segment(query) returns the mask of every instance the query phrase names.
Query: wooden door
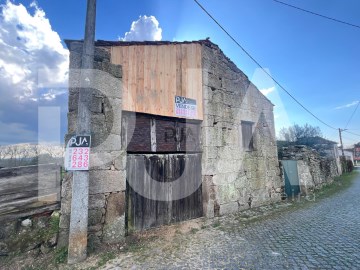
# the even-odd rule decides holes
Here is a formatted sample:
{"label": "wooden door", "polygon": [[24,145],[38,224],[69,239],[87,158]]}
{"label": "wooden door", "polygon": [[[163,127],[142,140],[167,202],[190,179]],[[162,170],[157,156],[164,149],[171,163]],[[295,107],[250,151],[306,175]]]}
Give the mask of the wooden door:
{"label": "wooden door", "polygon": [[128,232],[135,230],[143,230],[149,228],[195,218],[202,216],[202,198],[201,175],[201,153],[183,154],[175,154],[129,154],[127,162],[127,224]]}

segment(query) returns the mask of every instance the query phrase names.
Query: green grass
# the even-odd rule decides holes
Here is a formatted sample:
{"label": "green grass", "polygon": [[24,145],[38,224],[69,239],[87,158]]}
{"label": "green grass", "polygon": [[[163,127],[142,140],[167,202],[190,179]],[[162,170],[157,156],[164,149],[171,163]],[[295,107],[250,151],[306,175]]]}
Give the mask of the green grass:
{"label": "green grass", "polygon": [[212,225],[212,227],[216,228],[220,226],[221,226],[221,225],[220,221],[216,220]]}
{"label": "green grass", "polygon": [[53,215],[55,216],[51,216],[48,226],[39,230],[39,237],[45,241],[51,240],[50,239],[59,232],[60,215]]}
{"label": "green grass", "polygon": [[319,190],[315,192],[316,199],[320,199],[328,197],[348,188],[353,184],[353,182],[359,174],[359,172],[357,171],[352,171],[354,172],[344,174],[341,176],[335,178],[333,182],[325,186]]}
{"label": "green grass", "polygon": [[54,258],[54,262],[56,265],[59,264],[66,263],[68,254],[68,251],[66,247],[62,248],[60,248],[55,250]]}
{"label": "green grass", "polygon": [[98,267],[104,266],[108,261],[116,258],[116,257],[115,253],[111,252],[107,252],[102,254],[101,253],[98,263],[97,262]]}

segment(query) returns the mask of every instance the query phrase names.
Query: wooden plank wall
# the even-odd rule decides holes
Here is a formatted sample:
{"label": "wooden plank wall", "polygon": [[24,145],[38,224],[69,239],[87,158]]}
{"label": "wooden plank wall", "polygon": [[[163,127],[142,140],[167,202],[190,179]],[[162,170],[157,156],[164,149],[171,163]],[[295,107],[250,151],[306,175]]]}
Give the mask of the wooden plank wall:
{"label": "wooden plank wall", "polygon": [[157,115],[175,117],[174,110],[174,100],[176,95],[197,100],[197,116],[192,119],[203,120],[202,74],[201,65],[202,58],[201,51],[201,44],[191,43],[188,44],[150,45],[135,45],[113,46],[111,49],[111,62],[114,64],[122,65],[123,71],[123,110],[139,112]]}
{"label": "wooden plank wall", "polygon": [[[201,164],[201,154],[191,154],[137,155],[128,155],[127,162],[127,175],[128,179],[127,186],[127,224],[128,232],[144,230],[149,228],[182,221],[200,217],[203,215],[202,204]],[[167,201],[159,201],[144,197],[133,190],[131,186],[135,184],[145,194],[159,195],[159,197],[163,197],[164,192],[169,196]],[[175,189],[173,185],[167,185],[167,189],[156,189],[154,183],[159,182],[168,184],[178,179],[179,177],[183,177],[187,181],[181,180],[181,185],[179,189]],[[174,200],[171,199],[171,194],[181,194],[181,192],[191,194],[185,198]],[[193,191],[194,186],[199,187]]]}
{"label": "wooden plank wall", "polygon": [[197,120],[189,120],[138,113],[123,113],[122,130],[122,144],[124,149],[131,153],[148,153],[152,152],[163,153],[187,152],[185,153],[201,152],[200,141],[201,123]]}
{"label": "wooden plank wall", "polygon": [[55,164],[44,164],[46,165],[20,167],[14,168],[6,168],[0,169],[0,220],[7,219],[7,218],[14,219],[19,217],[26,216],[36,213],[40,213],[44,211],[52,210],[60,208],[60,191],[61,187],[60,180],[60,166]]}

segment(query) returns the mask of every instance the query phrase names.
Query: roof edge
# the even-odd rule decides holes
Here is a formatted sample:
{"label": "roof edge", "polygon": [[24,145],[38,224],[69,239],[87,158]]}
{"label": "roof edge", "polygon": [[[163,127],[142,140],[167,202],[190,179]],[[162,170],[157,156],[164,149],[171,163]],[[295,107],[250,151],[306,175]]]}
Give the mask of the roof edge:
{"label": "roof edge", "polygon": [[[168,45],[175,44],[173,45],[182,44],[201,44],[214,45],[218,47],[219,46],[212,42],[208,39],[203,40],[183,41],[116,41],[96,40],[95,42],[95,46],[122,46],[143,45]],[[71,44],[74,43],[81,43],[84,41],[82,40],[64,39],[64,41],[68,48],[70,48]]]}

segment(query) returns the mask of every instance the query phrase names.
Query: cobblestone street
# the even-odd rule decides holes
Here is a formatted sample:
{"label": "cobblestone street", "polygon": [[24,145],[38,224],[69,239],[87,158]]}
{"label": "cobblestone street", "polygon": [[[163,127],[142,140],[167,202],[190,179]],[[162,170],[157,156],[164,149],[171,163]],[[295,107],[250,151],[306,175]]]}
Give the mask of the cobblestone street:
{"label": "cobblestone street", "polygon": [[204,226],[198,229],[194,229],[185,235],[180,233],[169,243],[156,242],[142,251],[123,258],[118,258],[109,262],[105,269],[206,269],[360,269],[360,263],[360,176],[358,175],[352,186],[334,195],[298,209],[285,211],[250,223],[244,223],[240,224],[236,216],[220,218],[217,224],[214,220],[212,225]]}

